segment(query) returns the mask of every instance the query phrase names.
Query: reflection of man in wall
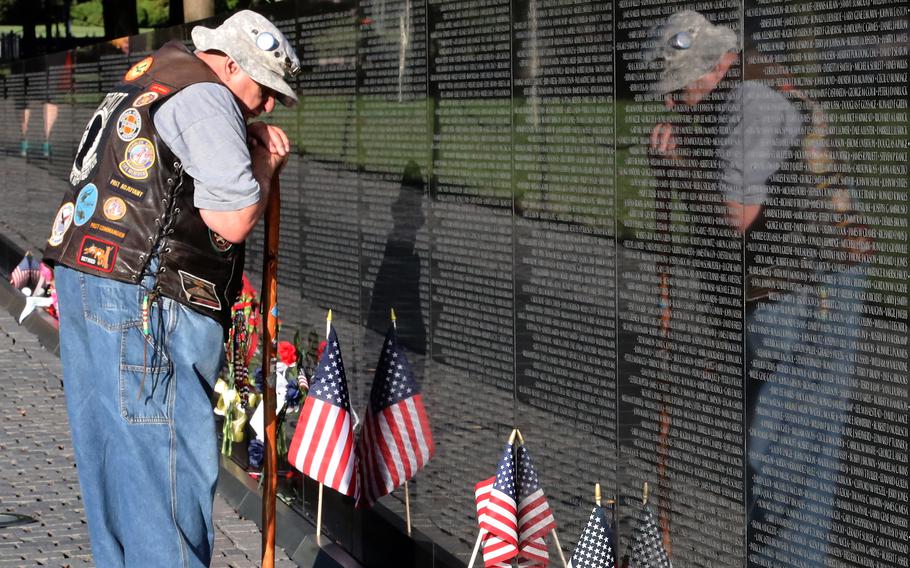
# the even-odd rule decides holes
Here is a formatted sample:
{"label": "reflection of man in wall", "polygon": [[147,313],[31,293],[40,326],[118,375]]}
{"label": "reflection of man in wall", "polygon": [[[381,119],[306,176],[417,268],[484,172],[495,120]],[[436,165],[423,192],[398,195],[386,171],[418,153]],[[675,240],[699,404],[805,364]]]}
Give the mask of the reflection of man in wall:
{"label": "reflection of man in wall", "polygon": [[[819,106],[787,84],[774,90],[757,81],[739,81],[738,39],[735,31],[713,24],[696,11],[682,11],[671,16],[661,29],[654,58],[663,64],[657,88],[667,108],[680,113],[705,113],[708,119],[699,141],[686,140],[686,132],[671,122],[657,123],[651,134],[651,152],[685,168],[688,161],[703,159],[706,153],[692,153],[692,146],[707,150],[716,163],[716,191],[724,206],[727,222],[745,241],[745,297],[747,445],[747,501],[750,561],[771,560],[773,565],[825,566],[840,448],[850,393],[850,357],[841,348],[838,354],[822,343],[831,332],[829,296],[862,288],[862,244],[845,237],[819,246],[821,235],[850,234],[852,207],[849,189],[840,184],[835,164],[824,148],[825,120]],[[859,306],[842,302],[837,333],[849,352],[857,335]],[[847,261],[835,265],[825,261],[824,246],[842,250]],[[818,369],[819,361],[837,358],[836,371]],[[770,244],[790,241],[789,252]],[[706,102],[713,103],[714,116],[704,108]]]}

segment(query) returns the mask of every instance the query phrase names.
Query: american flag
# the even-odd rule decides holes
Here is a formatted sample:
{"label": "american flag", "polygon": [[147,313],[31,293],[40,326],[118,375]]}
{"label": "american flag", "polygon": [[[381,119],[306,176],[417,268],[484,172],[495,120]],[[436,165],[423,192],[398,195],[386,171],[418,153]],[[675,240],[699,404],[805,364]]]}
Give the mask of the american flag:
{"label": "american flag", "polygon": [[289,450],[289,461],[304,474],[348,496],[354,496],[356,488],[354,440],[352,414],[340,346],[333,326],[327,340],[327,347],[320,358],[309,389]]}
{"label": "american flag", "polygon": [[555,520],[546,498],[539,482],[539,478],[533,465],[528,450],[522,444],[518,449],[518,498],[519,554],[520,566],[527,567],[546,566],[549,560],[547,546],[544,538],[548,532],[556,528]]}
{"label": "american flag", "polygon": [[480,530],[486,534],[482,537],[484,566],[488,568],[508,566],[508,561],[518,555],[518,522],[516,502],[516,481],[513,443],[508,443],[504,450],[495,476],[480,482],[475,487],[475,499],[477,507]]}
{"label": "american flag", "polygon": [[629,564],[629,568],[672,568],[672,565],[662,543],[657,524],[653,513],[648,506],[644,505],[641,510],[640,515],[633,530]]}
{"label": "american flag", "polygon": [[360,478],[359,483],[358,506],[370,506],[381,497],[389,493],[409,479],[426,464],[434,452],[434,443],[419,388],[410,365],[398,344],[394,326],[387,334],[376,371],[364,425],[358,445]]}
{"label": "american flag", "polygon": [[610,524],[602,507],[596,506],[593,510],[586,526],[577,544],[568,568],[615,568],[615,556],[613,536]]}
{"label": "american flag", "polygon": [[22,288],[36,284],[39,278],[39,262],[34,260],[30,252],[26,252],[23,258],[20,262],[12,271],[10,275],[10,282],[14,288],[21,290]]}

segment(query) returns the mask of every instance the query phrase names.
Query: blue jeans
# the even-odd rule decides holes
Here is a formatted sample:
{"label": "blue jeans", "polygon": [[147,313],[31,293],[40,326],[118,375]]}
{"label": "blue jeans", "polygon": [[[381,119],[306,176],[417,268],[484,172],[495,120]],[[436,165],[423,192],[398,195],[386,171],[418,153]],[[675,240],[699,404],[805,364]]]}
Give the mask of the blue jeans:
{"label": "blue jeans", "polygon": [[95,564],[100,567],[208,567],[213,547],[212,507],[219,463],[214,420],[209,397],[223,361],[222,329],[219,323],[164,297],[150,305],[150,334],[142,334],[141,299],[153,283],[147,276],[141,285],[124,284],[59,266],[55,272],[60,311],[60,347],[67,407]]}

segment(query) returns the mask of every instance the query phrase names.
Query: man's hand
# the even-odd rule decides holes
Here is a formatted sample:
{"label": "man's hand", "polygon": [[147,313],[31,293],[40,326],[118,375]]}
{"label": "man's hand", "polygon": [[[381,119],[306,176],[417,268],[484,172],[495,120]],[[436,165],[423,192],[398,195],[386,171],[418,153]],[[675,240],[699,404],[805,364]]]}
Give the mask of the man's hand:
{"label": "man's hand", "polygon": [[289,155],[287,151],[283,152],[273,152],[264,144],[255,138],[250,138],[250,151],[252,172],[255,179],[259,182],[261,191],[267,192],[272,179],[286,163]]}
{"label": "man's hand", "polygon": [[675,160],[680,158],[677,152],[677,145],[673,130],[673,124],[662,122],[655,125],[652,131],[650,139],[650,148],[652,153],[658,156]]}
{"label": "man's hand", "polygon": [[288,136],[281,128],[261,122],[255,122],[247,125],[248,140],[251,147],[255,144],[265,147],[270,153],[277,154],[283,157],[288,155],[290,151],[290,142]]}

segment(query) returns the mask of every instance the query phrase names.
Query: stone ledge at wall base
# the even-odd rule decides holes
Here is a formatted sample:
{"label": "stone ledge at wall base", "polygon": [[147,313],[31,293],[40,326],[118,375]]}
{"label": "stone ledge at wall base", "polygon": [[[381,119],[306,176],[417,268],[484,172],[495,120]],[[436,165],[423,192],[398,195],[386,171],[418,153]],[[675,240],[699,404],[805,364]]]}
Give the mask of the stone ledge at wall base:
{"label": "stone ledge at wall base", "polygon": [[[335,543],[327,543],[321,548],[315,543],[315,526],[280,500],[276,501],[276,546],[281,547],[294,562],[303,567],[322,568],[364,568]],[[217,492],[243,517],[254,522],[262,530],[262,501],[258,486],[258,481],[250,478],[246,471],[230,459],[222,457]],[[323,540],[330,540],[324,535]]]}
{"label": "stone ledge at wall base", "polygon": [[[417,530],[413,530],[413,537],[407,536],[402,516],[379,503],[369,510],[354,510],[352,500],[326,488],[324,495],[322,546],[316,544],[315,527],[312,520],[279,499],[276,504],[276,545],[281,547],[296,564],[308,568],[460,568],[465,565],[436,542]],[[222,467],[217,492],[245,518],[253,521],[261,528],[262,502],[257,480],[252,479],[243,468],[229,458],[222,458]],[[312,480],[306,478],[304,490],[307,496],[312,496],[314,509],[318,485]],[[348,535],[346,541],[338,535]],[[361,564],[352,554],[361,559]]]}

